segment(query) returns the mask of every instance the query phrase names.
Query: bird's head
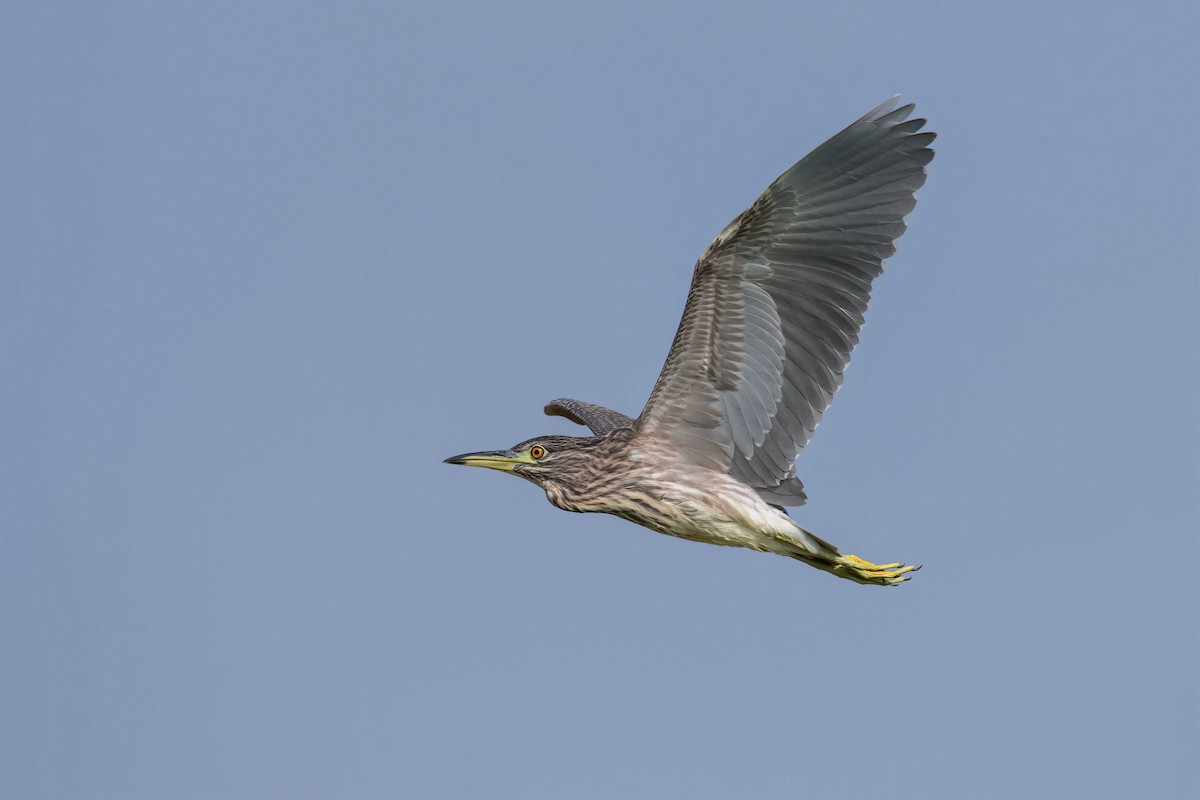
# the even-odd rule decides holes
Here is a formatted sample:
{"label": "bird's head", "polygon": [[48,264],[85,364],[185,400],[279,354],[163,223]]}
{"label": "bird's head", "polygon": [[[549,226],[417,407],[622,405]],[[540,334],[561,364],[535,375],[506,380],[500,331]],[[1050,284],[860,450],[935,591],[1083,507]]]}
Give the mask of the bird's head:
{"label": "bird's head", "polygon": [[511,473],[545,488],[550,483],[569,481],[583,472],[588,459],[588,452],[597,441],[595,437],[575,437],[554,435],[533,438],[515,445],[508,450],[488,451],[464,454],[445,459],[444,463],[488,468]]}

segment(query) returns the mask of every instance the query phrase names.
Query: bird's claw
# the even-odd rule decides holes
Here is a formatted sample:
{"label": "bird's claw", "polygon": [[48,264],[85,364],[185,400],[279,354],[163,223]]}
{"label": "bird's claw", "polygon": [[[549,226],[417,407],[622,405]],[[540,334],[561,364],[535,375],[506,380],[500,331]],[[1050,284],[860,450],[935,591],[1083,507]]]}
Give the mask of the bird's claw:
{"label": "bird's claw", "polygon": [[842,576],[862,584],[885,585],[897,585],[910,579],[909,573],[919,570],[921,565],[905,565],[899,562],[887,564],[876,564],[853,555],[838,556],[838,565],[835,571]]}

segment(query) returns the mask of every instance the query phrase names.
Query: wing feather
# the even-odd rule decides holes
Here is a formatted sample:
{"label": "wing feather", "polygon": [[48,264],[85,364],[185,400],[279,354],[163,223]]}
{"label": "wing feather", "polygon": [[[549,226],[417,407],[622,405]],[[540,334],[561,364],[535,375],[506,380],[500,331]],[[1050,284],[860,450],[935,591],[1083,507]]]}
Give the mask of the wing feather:
{"label": "wing feather", "polygon": [[915,207],[915,191],[923,184],[935,134],[921,131],[925,120],[910,118],[914,105],[897,106],[895,97],[866,115],[790,168],[718,235],[697,263],[682,320],[663,370],[637,424],[639,431],[668,437],[696,464],[726,471],[754,487],[772,504],[804,503],[803,487],[793,471],[796,456],[807,443],[838,388],[861,330],[873,283],[906,227],[903,217]]}
{"label": "wing feather", "polygon": [[544,408],[544,413],[549,416],[563,416],[578,424],[588,426],[596,436],[600,436],[617,429],[634,425],[635,421],[622,413],[598,405],[571,399],[560,398],[549,403]]}

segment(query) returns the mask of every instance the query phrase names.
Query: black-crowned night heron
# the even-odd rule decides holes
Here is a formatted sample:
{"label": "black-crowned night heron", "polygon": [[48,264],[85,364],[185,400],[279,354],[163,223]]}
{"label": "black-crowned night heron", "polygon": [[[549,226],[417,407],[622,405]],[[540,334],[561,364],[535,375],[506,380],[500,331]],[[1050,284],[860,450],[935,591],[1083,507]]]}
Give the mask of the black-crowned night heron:
{"label": "black-crowned night heron", "polygon": [[926,120],[909,118],[914,105],[897,108],[896,97],[876,108],[790,168],[718,235],[697,262],[682,320],[660,376],[641,415],[636,420],[604,407],[568,399],[553,400],[544,410],[591,428],[591,437],[541,436],[504,450],[457,455],[446,462],[508,471],[543,487],[551,504],[569,511],[610,513],[665,534],[695,541],[774,552],[863,584],[892,585],[905,581],[916,567],[874,563],[846,554],[791,521],[783,507],[803,505],[806,496],[793,466],[840,384],[863,322],[872,284],[895,247],[933,154],[934,133],[919,132]]}

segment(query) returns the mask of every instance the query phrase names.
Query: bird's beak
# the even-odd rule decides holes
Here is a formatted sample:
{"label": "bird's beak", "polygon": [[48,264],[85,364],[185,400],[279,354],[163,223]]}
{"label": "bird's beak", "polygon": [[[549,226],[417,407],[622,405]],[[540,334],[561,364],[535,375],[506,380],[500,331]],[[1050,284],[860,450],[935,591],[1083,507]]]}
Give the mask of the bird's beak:
{"label": "bird's beak", "polygon": [[503,471],[512,471],[515,465],[527,463],[534,463],[533,459],[526,454],[517,455],[511,451],[489,451],[464,454],[445,459],[444,463],[450,464],[483,467]]}

